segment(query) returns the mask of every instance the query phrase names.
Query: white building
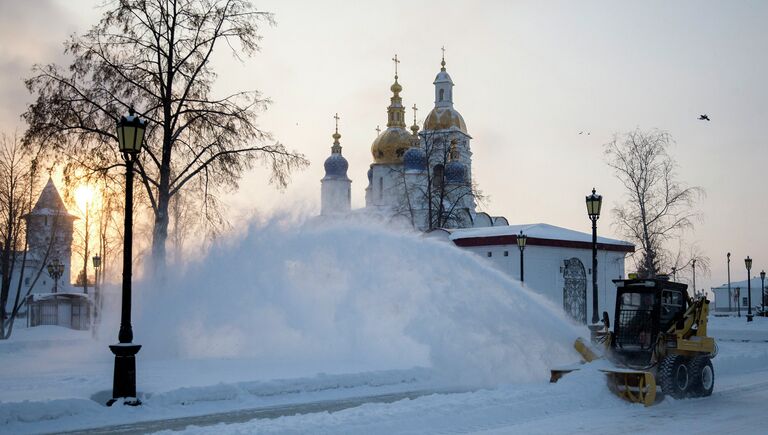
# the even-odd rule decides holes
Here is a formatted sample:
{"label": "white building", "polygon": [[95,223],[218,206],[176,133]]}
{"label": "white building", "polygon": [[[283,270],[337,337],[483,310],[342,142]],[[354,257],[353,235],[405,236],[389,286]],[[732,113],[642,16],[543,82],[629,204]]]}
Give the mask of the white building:
{"label": "white building", "polygon": [[[484,258],[501,271],[518,280],[522,277],[525,286],[545,296],[555,303],[562,306],[571,317],[582,322],[592,321],[592,251],[591,234],[584,233],[546,224],[540,223],[527,225],[506,225],[477,228],[432,231],[430,235],[436,237],[445,237],[457,245],[471,251]],[[615,286],[611,280],[624,278],[625,255],[634,251],[634,246],[626,242],[598,236],[597,244],[598,250],[597,260],[598,306],[600,312],[607,311],[613,319],[615,303]],[[522,252],[523,262],[523,275],[521,275],[521,252],[516,241],[521,231],[526,237],[526,243]]]}
{"label": "white building", "polygon": [[[748,289],[748,281],[746,280],[730,283],[730,291],[727,283],[717,287],[710,288],[714,294],[714,311],[718,314],[723,314],[736,315],[740,311],[741,315],[745,315],[749,306]],[[756,308],[761,306],[762,279],[758,276],[751,279],[749,285],[751,289],[752,312],[755,314]],[[768,300],[765,301],[768,305]]]}
{"label": "white building", "polygon": [[[53,181],[49,178],[32,210],[25,216],[27,227],[27,243],[28,247],[25,258],[23,252],[17,253],[11,281],[14,290],[21,284],[20,299],[25,298],[26,307],[19,312],[27,314],[28,326],[47,325],[56,325],[80,329],[87,329],[90,323],[90,300],[87,294],[77,290],[71,284],[72,272],[71,263],[73,235],[73,224],[77,217],[69,213]],[[47,268],[53,264],[60,264],[62,268],[62,275],[54,280]],[[12,291],[6,306],[8,312],[13,308],[16,298],[16,292]]]}
{"label": "white building", "polygon": [[[526,234],[528,242],[524,252],[525,266],[525,285],[559,304],[575,319],[584,322],[591,320],[592,300],[592,255],[591,235],[546,224],[510,225],[506,218],[478,212],[472,186],[472,154],[467,126],[462,116],[454,107],[453,81],[446,69],[444,58],[434,81],[435,105],[426,117],[422,129],[417,125],[415,113],[411,131],[406,130],[405,111],[401,95],[403,89],[396,74],[390,89],[392,93],[387,111],[387,128],[378,135],[371,145],[372,161],[367,173],[368,184],[365,190],[365,208],[360,211],[386,219],[402,221],[421,231],[438,228],[429,234],[433,237],[443,237],[485,258],[501,270],[516,279],[520,279],[520,254],[517,244],[517,236],[521,230]],[[326,175],[321,181],[321,216],[346,215],[350,210],[350,192],[351,182],[347,176],[348,162],[342,157],[337,124],[331,155],[325,162]],[[598,238],[598,302],[600,311],[607,311],[612,318],[616,289],[611,280],[624,278],[624,261],[626,254],[635,251],[632,244],[618,240]]]}

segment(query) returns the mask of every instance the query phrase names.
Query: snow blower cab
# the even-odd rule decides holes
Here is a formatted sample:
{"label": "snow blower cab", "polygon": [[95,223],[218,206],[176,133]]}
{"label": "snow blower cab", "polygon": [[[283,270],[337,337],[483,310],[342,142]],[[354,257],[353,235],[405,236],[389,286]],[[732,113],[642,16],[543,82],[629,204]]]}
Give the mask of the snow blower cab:
{"label": "snow blower cab", "polygon": [[629,279],[612,281],[617,285],[617,294],[614,321],[614,329],[610,344],[615,362],[631,366],[646,366],[651,364],[654,351],[660,333],[668,331],[675,322],[682,322],[688,305],[687,285],[662,279]]}
{"label": "snow blower cab", "polygon": [[[606,313],[603,331],[594,331],[591,345],[580,339],[573,345],[586,363],[603,357],[613,363],[614,367],[601,369],[607,376],[610,390],[626,400],[650,405],[656,402],[657,382],[663,393],[678,398],[710,396],[714,385],[714,373],[711,360],[716,354],[716,346],[713,338],[707,336],[708,300],[703,296],[688,298],[686,284],[671,282],[666,276],[649,279],[632,278],[623,280],[614,280],[617,290],[613,332],[609,331]],[[551,382],[555,382],[564,375],[579,368],[566,367],[552,370]]]}

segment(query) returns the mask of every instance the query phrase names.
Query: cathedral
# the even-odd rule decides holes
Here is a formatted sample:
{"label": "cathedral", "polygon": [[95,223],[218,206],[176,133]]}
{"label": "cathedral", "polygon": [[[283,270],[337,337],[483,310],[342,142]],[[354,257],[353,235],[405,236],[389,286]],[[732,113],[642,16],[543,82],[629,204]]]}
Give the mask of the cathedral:
{"label": "cathedral", "polygon": [[[380,132],[371,145],[372,162],[367,173],[368,184],[365,190],[365,211],[389,219],[401,220],[422,231],[438,228],[464,228],[490,225],[493,220],[500,221],[504,218],[492,218],[484,213],[478,215],[472,181],[472,155],[469,135],[463,117],[454,107],[453,92],[454,82],[448,73],[444,57],[434,81],[435,104],[425,119],[423,129],[416,123],[415,104],[413,125],[406,127],[406,111],[400,94],[403,90],[396,73],[390,89],[392,93],[387,111],[386,129]],[[342,154],[338,124],[330,154],[324,164],[325,176],[321,181],[321,215],[326,216],[350,213],[351,181],[347,175],[348,163]]]}
{"label": "cathedral", "polygon": [[[446,241],[476,254],[504,273],[522,282],[524,286],[543,295],[563,307],[564,312],[577,322],[586,323],[596,293],[599,308],[611,312],[615,301],[615,288],[611,280],[624,278],[625,257],[635,251],[632,243],[603,237],[597,239],[597,271],[592,269],[592,234],[543,223],[510,225],[505,217],[492,215],[478,210],[472,175],[471,137],[463,117],[454,106],[453,81],[447,70],[444,55],[434,81],[434,105],[421,127],[416,123],[415,106],[413,124],[407,128],[405,108],[400,94],[403,88],[398,81],[397,59],[395,55],[395,73],[387,115],[386,129],[380,132],[371,145],[371,163],[367,173],[364,209],[351,211],[351,181],[347,174],[349,164],[342,154],[337,114],[331,154],[324,162],[325,175],[321,181],[321,216],[326,219],[338,218],[351,213],[361,213],[386,222],[403,222],[424,233],[426,237]],[[592,282],[597,282],[598,292],[593,291]]]}

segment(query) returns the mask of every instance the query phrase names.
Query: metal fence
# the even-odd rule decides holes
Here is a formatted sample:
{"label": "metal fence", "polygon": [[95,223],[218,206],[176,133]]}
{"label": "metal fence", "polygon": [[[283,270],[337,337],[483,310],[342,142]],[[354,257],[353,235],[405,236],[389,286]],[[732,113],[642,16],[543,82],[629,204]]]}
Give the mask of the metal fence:
{"label": "metal fence", "polygon": [[625,309],[619,311],[618,328],[618,333],[616,337],[616,343],[623,348],[633,348],[641,350],[646,350],[651,348],[652,344],[652,337],[654,333],[653,326],[653,322],[652,309]]}

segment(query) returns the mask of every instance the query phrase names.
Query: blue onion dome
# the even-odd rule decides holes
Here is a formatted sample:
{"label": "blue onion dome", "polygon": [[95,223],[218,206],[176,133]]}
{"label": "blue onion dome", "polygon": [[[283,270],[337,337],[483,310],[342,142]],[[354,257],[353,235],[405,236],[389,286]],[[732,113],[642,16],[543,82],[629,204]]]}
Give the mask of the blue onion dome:
{"label": "blue onion dome", "polygon": [[427,165],[427,157],[425,152],[422,148],[418,147],[411,147],[404,153],[403,158],[404,167],[406,171],[422,171],[426,169]]}
{"label": "blue onion dome", "polygon": [[445,176],[446,180],[450,183],[461,183],[465,182],[466,178],[466,168],[464,164],[455,160],[448,163],[445,168]]}
{"label": "blue onion dome", "polygon": [[346,159],[339,153],[333,153],[325,160],[324,165],[326,177],[333,177],[346,178],[349,165]]}
{"label": "blue onion dome", "polygon": [[373,170],[371,166],[367,172],[367,177],[370,184],[372,182],[373,174]]}

